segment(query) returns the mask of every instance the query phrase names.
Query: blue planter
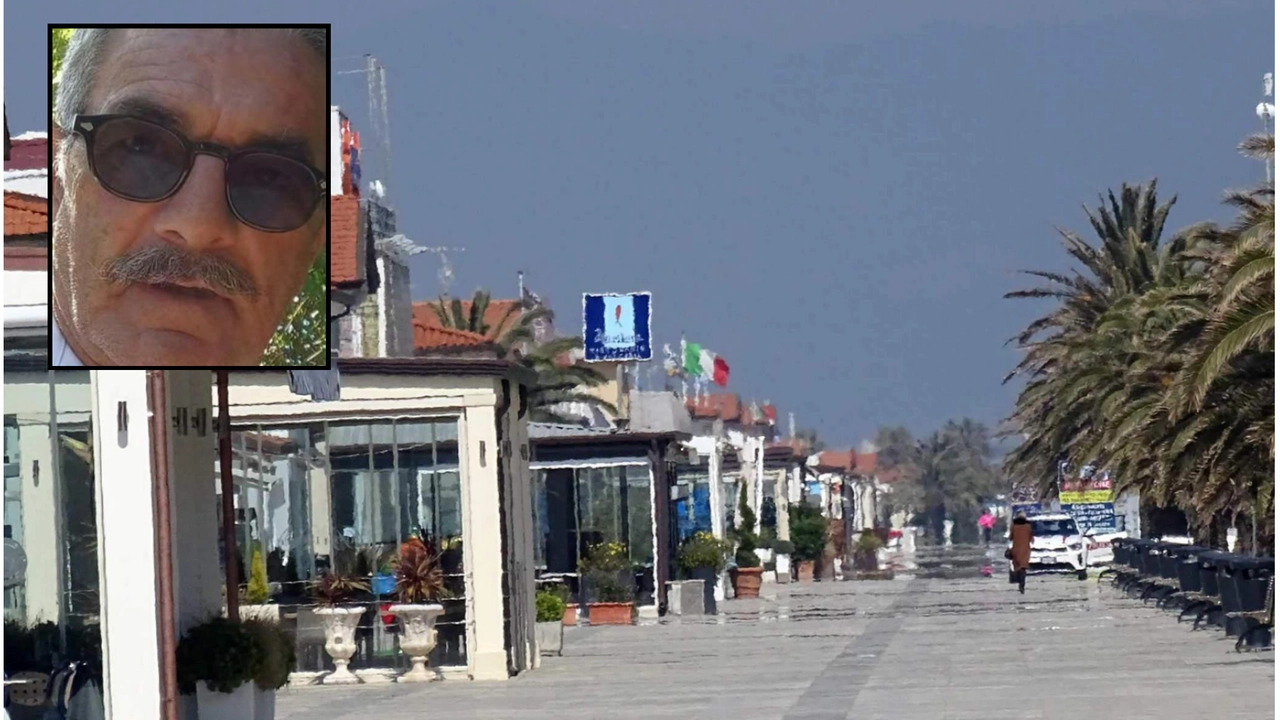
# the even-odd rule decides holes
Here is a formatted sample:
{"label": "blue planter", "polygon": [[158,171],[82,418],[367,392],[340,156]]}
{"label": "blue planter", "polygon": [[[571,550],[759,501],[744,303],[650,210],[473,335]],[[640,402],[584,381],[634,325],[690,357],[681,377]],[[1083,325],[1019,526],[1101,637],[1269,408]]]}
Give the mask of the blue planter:
{"label": "blue planter", "polygon": [[393,575],[385,574],[379,574],[373,576],[371,588],[376,595],[382,596],[391,595],[395,593],[396,580]]}

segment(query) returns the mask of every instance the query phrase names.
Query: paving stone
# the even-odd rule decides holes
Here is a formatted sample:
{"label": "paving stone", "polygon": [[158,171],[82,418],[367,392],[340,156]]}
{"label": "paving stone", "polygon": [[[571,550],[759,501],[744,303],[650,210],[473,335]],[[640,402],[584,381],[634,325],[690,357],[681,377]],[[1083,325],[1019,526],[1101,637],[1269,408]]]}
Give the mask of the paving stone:
{"label": "paving stone", "polygon": [[454,680],[420,686],[301,687],[278,695],[278,720],[529,718],[569,720],[714,717],[741,720],[887,718],[898,720],[1095,720],[1243,718],[1274,718],[1274,652],[1238,654],[1219,630],[1193,632],[1173,616],[1124,597],[1107,585],[1054,576],[1032,578],[1026,597],[998,578],[938,579],[901,576],[891,581],[826,582],[767,586],[760,600],[722,602],[720,618],[670,618],[646,627],[566,628],[564,657],[544,658],[541,669],[505,682],[476,683]]}

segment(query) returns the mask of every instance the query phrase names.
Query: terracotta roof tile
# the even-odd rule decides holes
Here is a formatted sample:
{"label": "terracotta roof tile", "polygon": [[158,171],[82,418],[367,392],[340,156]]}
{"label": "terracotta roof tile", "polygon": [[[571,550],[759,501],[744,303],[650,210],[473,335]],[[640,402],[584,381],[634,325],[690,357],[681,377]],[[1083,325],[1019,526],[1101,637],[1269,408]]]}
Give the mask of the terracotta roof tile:
{"label": "terracotta roof tile", "polygon": [[363,274],[360,270],[364,258],[360,257],[358,240],[360,207],[359,198],[353,195],[330,196],[330,207],[331,249],[329,258],[331,286],[363,282]]}
{"label": "terracotta roof tile", "polygon": [[20,137],[11,141],[10,155],[9,159],[4,161],[3,170],[19,170],[48,169],[49,142],[47,137],[25,138]]}
{"label": "terracotta roof tile", "polygon": [[[520,303],[516,300],[500,300],[490,300],[484,314],[484,321],[489,327],[488,338],[495,339],[499,337],[504,330],[515,322],[519,315],[513,314],[507,319],[507,313]],[[424,328],[442,328],[443,324],[431,306],[436,304],[435,300],[414,302],[412,308],[413,323],[415,327],[420,326]],[[461,301],[464,315],[469,316],[471,309],[472,301]],[[505,317],[506,323],[502,324]]]}
{"label": "terracotta roof tile", "polygon": [[709,419],[719,418],[727,422],[742,422],[744,408],[738,396],[734,394],[718,393],[705,396],[698,399],[690,399],[686,401],[686,406],[694,418]]}
{"label": "terracotta roof tile", "polygon": [[860,474],[871,476],[877,474],[877,453],[858,453],[854,452],[854,471]]}
{"label": "terracotta roof tile", "polygon": [[818,462],[818,468],[834,472],[853,472],[855,465],[855,453],[851,450],[829,450],[819,453]]}
{"label": "terracotta roof tile", "polygon": [[4,209],[5,237],[40,235],[47,235],[49,231],[48,202],[43,198],[11,192],[4,192]]}
{"label": "terracotta roof tile", "polygon": [[439,327],[419,325],[415,318],[414,327],[414,341],[416,350],[426,350],[480,346],[487,343],[487,338],[477,333]]}

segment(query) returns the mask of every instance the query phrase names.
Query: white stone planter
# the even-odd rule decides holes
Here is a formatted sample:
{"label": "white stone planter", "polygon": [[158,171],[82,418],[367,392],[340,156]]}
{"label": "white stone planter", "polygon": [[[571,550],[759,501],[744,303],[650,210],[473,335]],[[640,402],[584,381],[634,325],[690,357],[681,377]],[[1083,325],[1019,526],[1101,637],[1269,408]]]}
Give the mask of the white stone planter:
{"label": "white stone planter", "polygon": [[539,622],[535,624],[536,639],[539,655],[554,655],[558,656],[562,655],[563,637],[563,624],[560,620],[551,622]]}
{"label": "white stone planter", "polygon": [[278,624],[280,619],[280,606],[272,604],[253,604],[249,605],[243,605],[239,607],[240,617],[242,621],[251,619],[260,620],[271,623]]}
{"label": "white stone planter", "polygon": [[355,654],[358,648],[355,641],[355,634],[360,618],[367,611],[366,607],[315,608],[314,613],[323,622],[326,638],[325,649],[334,662],[335,670],[321,680],[325,684],[355,684],[361,682],[348,668],[350,660]]}
{"label": "white stone planter", "polygon": [[435,648],[437,636],[434,623],[444,610],[441,604],[395,604],[390,607],[390,611],[400,620],[403,632],[400,642],[401,651],[410,657],[413,667],[398,678],[398,682],[428,682],[436,679],[436,675],[425,668],[429,654]]}
{"label": "white stone planter", "polygon": [[254,684],[253,686],[254,706],[254,720],[274,720],[275,715],[276,695],[276,691],[272,690],[269,691],[261,689]]}
{"label": "white stone planter", "polygon": [[250,719],[257,720],[254,693],[257,688],[252,681],[240,686],[231,693],[222,693],[209,689],[205,682],[199,682],[196,687],[198,714],[200,720],[243,720]]}

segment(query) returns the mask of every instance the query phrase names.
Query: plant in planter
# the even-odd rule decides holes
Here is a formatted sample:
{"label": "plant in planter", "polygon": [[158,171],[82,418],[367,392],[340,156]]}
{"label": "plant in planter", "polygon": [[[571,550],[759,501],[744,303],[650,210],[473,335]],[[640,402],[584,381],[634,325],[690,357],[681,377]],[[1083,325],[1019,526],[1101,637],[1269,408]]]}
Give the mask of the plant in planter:
{"label": "plant in planter", "polygon": [[355,637],[360,618],[368,608],[364,606],[347,605],[359,595],[370,591],[369,585],[360,578],[330,570],[312,584],[312,594],[319,606],[314,611],[323,624],[326,636],[325,650],[334,661],[335,670],[321,680],[326,684],[353,684],[360,681],[348,668],[350,660],[355,654],[358,648]]}
{"label": "plant in planter", "polygon": [[795,546],[791,541],[783,540],[779,540],[774,542],[774,562],[777,575],[777,581],[781,583],[789,583],[791,579],[792,566],[791,563],[791,557],[795,551]]}
{"label": "plant in planter", "polygon": [[536,592],[536,637],[539,653],[561,655],[563,643],[563,620],[566,608],[566,603],[562,595],[554,590],[543,589]]}
{"label": "plant in planter", "polygon": [[816,561],[821,557],[827,541],[827,526],[819,508],[803,503],[791,508],[790,524],[792,541],[794,545],[794,556],[797,561],[797,579],[802,582],[809,582],[813,580]]}
{"label": "plant in planter", "polygon": [[250,566],[250,575],[247,586],[242,595],[242,603],[240,607],[241,619],[258,618],[265,620],[279,622],[279,606],[267,603],[272,598],[267,576],[266,565],[260,549],[255,547],[252,554]]}
{"label": "plant in planter", "polygon": [[884,546],[881,540],[873,531],[864,530],[859,536],[854,546],[853,557],[856,570],[860,572],[875,572],[879,570],[879,565],[877,553]]}
{"label": "plant in planter", "polygon": [[587,591],[590,599],[588,603],[588,620],[592,625],[609,624],[631,624],[634,599],[633,577],[630,570],[631,565],[626,548],[616,541],[591,545],[579,564],[579,568],[587,583]]}
{"label": "plant in planter", "polygon": [[257,665],[258,670],[254,677],[254,703],[255,707],[254,720],[271,720],[274,716],[276,691],[288,684],[291,673],[297,669],[297,660],[293,640],[277,622],[268,622],[260,620],[247,620],[241,625],[249,634],[255,637],[262,654],[262,661]]}
{"label": "plant in planter", "polygon": [[738,508],[739,522],[733,533],[737,541],[737,549],[735,553],[736,570],[733,575],[735,598],[749,598],[758,597],[762,579],[763,570],[760,557],[756,554],[755,515],[748,504],[746,485],[741,486]]}
{"label": "plant in planter", "polygon": [[683,574],[690,579],[703,581],[703,606],[705,614],[716,614],[716,608],[714,591],[718,580],[726,565],[728,556],[733,550],[732,543],[715,538],[710,532],[700,531],[687,538],[678,551],[677,562]]}
{"label": "plant in planter", "polygon": [[426,662],[436,643],[435,623],[444,610],[443,606],[435,601],[448,596],[441,564],[441,553],[433,541],[414,536],[401,545],[399,557],[393,563],[396,581],[395,594],[397,601],[389,610],[400,620],[403,630],[400,642],[401,650],[410,657],[413,667],[398,678],[398,682],[423,682],[436,679],[426,668]]}
{"label": "plant in planter", "polygon": [[257,717],[253,681],[263,670],[265,655],[260,639],[241,624],[222,617],[215,617],[190,629],[181,639],[176,649],[177,680],[181,693],[197,696],[200,717],[204,720],[243,720]]}

